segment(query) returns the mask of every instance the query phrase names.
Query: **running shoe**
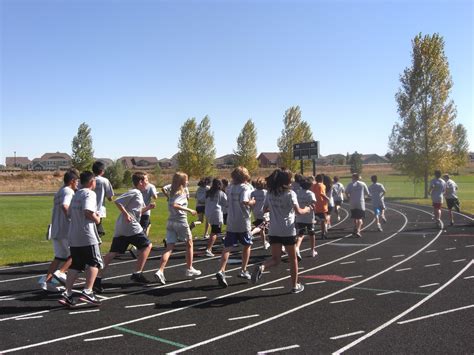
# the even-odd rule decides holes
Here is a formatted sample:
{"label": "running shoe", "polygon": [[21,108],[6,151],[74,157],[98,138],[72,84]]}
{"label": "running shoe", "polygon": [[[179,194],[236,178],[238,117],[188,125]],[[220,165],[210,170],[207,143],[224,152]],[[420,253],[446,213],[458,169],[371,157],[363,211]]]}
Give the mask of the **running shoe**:
{"label": "running shoe", "polygon": [[199,270],[197,270],[192,267],[190,269],[186,269],[185,274],[186,277],[190,277],[197,276],[201,275],[201,271]]}
{"label": "running shoe", "polygon": [[269,249],[270,245],[270,243],[268,241],[264,241],[264,248],[265,250]]}
{"label": "running shoe", "polygon": [[219,285],[222,287],[226,288],[228,285],[226,280],[225,273],[221,271],[220,271],[215,275]]}
{"label": "running shoe", "polygon": [[246,270],[241,270],[239,274],[237,276],[244,279],[249,280],[251,279],[251,277],[250,273]]}
{"label": "running shoe", "polygon": [[85,292],[85,290],[84,289],[81,293],[80,300],[81,300],[88,303],[99,306],[101,304],[100,300],[96,297],[93,291],[89,293]]}
{"label": "running shoe", "polygon": [[142,272],[138,272],[140,273],[133,273],[130,278],[133,281],[137,283],[146,284],[150,283],[150,281],[144,276]]}
{"label": "running shoe", "polygon": [[76,303],[73,297],[73,294],[69,295],[67,295],[67,292],[63,292],[60,299],[58,301],[59,303],[68,307],[73,307],[77,304]]}
{"label": "running shoe", "polygon": [[192,229],[196,227],[196,226],[201,224],[203,222],[199,221],[194,221],[189,225],[190,229]]}
{"label": "running shoe", "polygon": [[383,230],[380,223],[378,223],[377,226],[377,230],[381,232],[383,231]]}
{"label": "running shoe", "polygon": [[93,285],[93,291],[100,294],[104,292],[104,289],[101,282],[102,280],[102,278],[96,277],[96,278]]}
{"label": "running shoe", "polygon": [[213,257],[216,255],[214,254],[213,254],[211,250],[206,249],[205,256],[209,257]]}
{"label": "running shoe", "polygon": [[451,221],[450,224],[450,226],[453,226],[454,225],[454,221]]}
{"label": "running shoe", "polygon": [[203,237],[204,240],[205,238],[205,240],[210,238],[210,235],[209,234],[205,234]]}
{"label": "running shoe", "polygon": [[157,281],[163,285],[167,284],[166,283],[166,280],[164,274],[161,270],[158,269],[154,276]]}
{"label": "running shoe", "polygon": [[312,256],[313,258],[317,256],[318,254],[318,253],[316,249],[312,249]]}
{"label": "running shoe", "polygon": [[299,250],[296,251],[296,256],[299,263],[302,259],[302,257]]}
{"label": "running shoe", "polygon": [[341,220],[340,216],[337,216],[337,221],[339,222]]}
{"label": "running shoe", "polygon": [[53,274],[53,276],[57,281],[63,285],[66,285],[66,277],[67,277],[65,273],[61,272],[60,270],[56,270]]}
{"label": "running shoe", "polygon": [[298,283],[297,282],[296,287],[294,287],[291,291],[291,293],[295,294],[298,293],[302,292],[304,290],[304,286],[300,283]]}
{"label": "running shoe", "polygon": [[261,265],[255,265],[254,269],[251,276],[252,283],[256,284],[262,277],[263,273],[263,266]]}
{"label": "running shoe", "polygon": [[363,237],[362,236],[360,232],[354,232],[354,237],[359,238]]}

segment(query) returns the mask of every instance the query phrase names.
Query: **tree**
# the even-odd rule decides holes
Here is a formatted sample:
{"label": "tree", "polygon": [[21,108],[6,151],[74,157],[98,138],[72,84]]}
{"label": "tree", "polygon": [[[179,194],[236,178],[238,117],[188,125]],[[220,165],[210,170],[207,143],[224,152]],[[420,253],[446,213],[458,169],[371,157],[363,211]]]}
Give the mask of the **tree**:
{"label": "tree", "polygon": [[190,177],[196,175],[195,167],[197,162],[197,156],[195,148],[196,147],[197,125],[195,117],[194,118],[187,119],[181,128],[181,132],[180,137],[178,144],[178,148],[179,150],[177,158],[179,170],[187,173]]}
{"label": "tree", "polygon": [[237,150],[234,150],[234,154],[236,155],[235,163],[234,161],[235,166],[245,166],[251,174],[256,172],[258,166],[257,153],[257,149],[256,145],[257,135],[255,126],[252,120],[250,118],[245,124],[240,133],[237,139]]}
{"label": "tree", "polygon": [[81,123],[78,129],[77,134],[73,139],[72,144],[72,166],[82,172],[82,171],[91,170],[92,166],[94,162],[94,153],[92,145],[91,129],[89,127],[86,123]]}
{"label": "tree", "polygon": [[162,170],[159,164],[157,164],[153,170],[152,174],[153,174],[154,179],[154,183],[159,186],[160,186],[163,184],[162,179]]}
{"label": "tree", "polygon": [[359,173],[359,175],[362,171],[362,166],[363,168],[362,161],[362,155],[355,151],[351,156],[349,160],[350,168],[350,172],[353,173]]}
{"label": "tree", "polygon": [[467,130],[462,124],[458,124],[455,128],[453,134],[452,155],[452,159],[451,159],[453,166],[454,171],[457,173],[459,172],[459,168],[467,165],[469,158],[468,153],[469,155],[469,143],[467,137]]}
{"label": "tree", "polygon": [[281,136],[278,140],[277,144],[279,148],[282,165],[287,168],[293,171],[298,170],[298,161],[293,160],[293,145],[299,143],[308,142],[313,140],[311,129],[308,123],[301,120],[301,111],[299,106],[292,106],[285,112],[284,123],[284,127],[282,131]]}
{"label": "tree", "polygon": [[[111,183],[114,188],[119,188],[123,186],[125,168],[123,164],[120,160],[115,160],[111,165],[107,167],[104,173],[104,175]],[[129,181],[129,183],[127,185],[131,183]]]}
{"label": "tree", "polygon": [[130,170],[126,169],[123,174],[123,180],[122,178],[123,186],[131,186],[132,184],[132,172]]}
{"label": "tree", "polygon": [[396,168],[412,177],[415,181],[424,180],[424,197],[428,198],[428,177],[435,169],[446,170],[451,166],[452,155],[450,148],[453,142],[454,121],[456,117],[456,110],[453,101],[449,99],[452,83],[447,58],[444,53],[444,39],[436,33],[431,36],[418,34],[412,42],[412,62],[411,67],[405,69],[400,78],[401,86],[396,95],[399,116],[401,122],[394,125],[389,141],[392,157],[392,163]]}

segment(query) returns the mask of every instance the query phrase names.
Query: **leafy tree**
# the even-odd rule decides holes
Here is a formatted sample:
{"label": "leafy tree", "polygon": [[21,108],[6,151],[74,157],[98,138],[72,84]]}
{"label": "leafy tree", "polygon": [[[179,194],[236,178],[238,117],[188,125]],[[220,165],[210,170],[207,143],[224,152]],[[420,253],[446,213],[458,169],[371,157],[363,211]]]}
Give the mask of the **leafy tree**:
{"label": "leafy tree", "polygon": [[126,169],[124,172],[123,177],[123,186],[131,186],[132,184],[132,172],[130,170]]}
{"label": "leafy tree", "polygon": [[307,122],[301,120],[301,111],[299,106],[292,106],[285,112],[284,125],[281,135],[277,142],[280,152],[281,161],[283,166],[288,168],[293,171],[297,170],[299,165],[298,161],[293,160],[293,145],[299,143],[307,142],[313,140],[311,129]]}
{"label": "leafy tree", "polygon": [[162,184],[162,178],[161,173],[162,175],[162,170],[159,164],[157,164],[153,170],[152,175],[153,173],[154,179],[154,183],[159,186],[163,185]]}
{"label": "leafy tree", "polygon": [[[125,168],[123,164],[120,160],[115,160],[111,165],[107,167],[104,173],[104,176],[109,179],[109,180],[114,188],[119,188],[123,186]],[[127,186],[131,183],[130,182],[126,184],[128,185]]]}
{"label": "leafy tree", "polygon": [[358,153],[355,151],[351,156],[349,160],[350,168],[350,172],[353,173],[359,173],[359,175],[362,171],[362,166],[363,168],[362,161],[362,155]]}
{"label": "leafy tree", "polygon": [[462,124],[458,124],[455,128],[453,133],[452,156],[452,162],[454,171],[457,173],[459,172],[459,168],[467,165],[469,158],[468,153],[469,155],[469,143],[467,137],[467,130]]}
{"label": "leafy tree", "polygon": [[188,174],[188,176],[196,176],[195,167],[197,163],[196,143],[197,129],[197,125],[195,117],[190,119],[186,120],[181,129],[181,133],[178,145],[179,150],[177,159],[178,163],[179,170],[184,172]]}
{"label": "leafy tree", "polygon": [[428,198],[428,177],[435,169],[446,170],[452,166],[452,153],[449,149],[453,146],[454,121],[456,117],[456,109],[453,101],[449,99],[452,83],[447,58],[444,53],[444,40],[439,34],[421,36],[419,33],[412,41],[412,62],[411,67],[406,68],[400,77],[401,87],[396,95],[399,116],[401,122],[394,125],[389,141],[392,157],[392,163],[396,168],[412,177],[415,181],[424,180],[424,197]]}
{"label": "leafy tree", "polygon": [[234,150],[234,154],[236,155],[235,163],[234,161],[235,166],[245,166],[251,174],[256,172],[257,168],[258,168],[257,151],[256,143],[257,137],[256,127],[250,118],[245,124],[240,133],[237,139],[237,150]]}
{"label": "leafy tree", "polygon": [[85,123],[81,123],[78,129],[77,134],[73,139],[72,144],[72,166],[82,172],[82,171],[91,170],[92,166],[94,162],[94,153],[92,145],[91,128]]}

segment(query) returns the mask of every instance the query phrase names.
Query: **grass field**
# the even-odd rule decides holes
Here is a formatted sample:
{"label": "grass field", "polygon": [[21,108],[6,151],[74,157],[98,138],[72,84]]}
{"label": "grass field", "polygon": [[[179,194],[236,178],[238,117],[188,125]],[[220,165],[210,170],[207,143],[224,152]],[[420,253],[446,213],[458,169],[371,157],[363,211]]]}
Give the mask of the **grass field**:
{"label": "grass field", "polygon": [[[45,240],[46,227],[51,222],[52,196],[0,196],[0,249],[0,266],[12,264],[50,261],[54,255],[51,242]],[[431,205],[430,199],[423,199],[423,184],[414,184],[405,176],[388,174],[379,176],[379,181],[387,188],[387,200],[426,205]],[[161,244],[165,234],[165,228],[167,216],[166,199],[159,197],[156,209],[152,211],[152,224],[150,238],[155,245]],[[461,203],[461,210],[474,215],[474,175],[468,175],[464,176],[456,176],[455,180],[460,188],[459,195]],[[103,253],[108,251],[113,234],[115,221],[118,215],[118,210],[113,203],[107,202],[107,217],[103,222],[106,233],[101,248]],[[202,224],[193,231],[195,235],[203,235],[203,228]],[[343,177],[342,182],[347,185],[349,179]],[[192,197],[191,208],[195,205]],[[189,216],[190,221],[196,218]],[[363,178],[367,182],[368,178]]]}

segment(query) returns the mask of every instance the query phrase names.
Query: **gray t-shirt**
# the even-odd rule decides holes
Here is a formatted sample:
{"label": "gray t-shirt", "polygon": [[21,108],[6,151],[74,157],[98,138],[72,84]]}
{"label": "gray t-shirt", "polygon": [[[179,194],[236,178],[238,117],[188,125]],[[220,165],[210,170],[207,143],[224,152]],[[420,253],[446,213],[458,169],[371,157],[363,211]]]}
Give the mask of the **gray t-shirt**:
{"label": "gray t-shirt", "polygon": [[206,191],[208,191],[210,187],[208,186],[203,187],[199,186],[196,191],[196,196],[195,194],[196,202],[196,207],[201,206],[205,206],[206,195]]}
{"label": "gray t-shirt", "polygon": [[345,190],[343,184],[340,182],[336,182],[332,187],[332,194],[335,202],[340,201],[344,201],[344,194]]}
{"label": "gray t-shirt", "polygon": [[358,180],[359,181],[352,182],[348,184],[345,190],[347,195],[349,196],[350,205],[351,209],[356,209],[365,210],[365,196],[370,196],[367,185],[363,182]]}
{"label": "gray t-shirt", "polygon": [[456,183],[453,180],[449,179],[446,182],[445,193],[445,197],[448,199],[456,199],[458,198],[457,193],[458,187]]}
{"label": "gray t-shirt", "polygon": [[205,215],[207,219],[209,224],[214,225],[219,225],[223,224],[223,211],[222,207],[227,205],[227,198],[226,194],[222,191],[217,191],[212,197],[210,196],[206,197],[205,204]]}
{"label": "gray t-shirt", "polygon": [[74,195],[74,190],[68,186],[64,186],[54,195],[54,204],[52,212],[52,216],[51,239],[68,239],[69,223],[69,218],[64,212],[62,207],[63,205],[70,206],[72,199]]}
{"label": "gray t-shirt", "polygon": [[265,212],[264,211],[264,204],[267,193],[267,189],[257,189],[251,192],[251,198],[255,198],[256,204],[252,207],[252,211],[255,219],[264,219]]}
{"label": "gray t-shirt", "polygon": [[179,209],[174,208],[173,205],[176,204],[186,208],[188,207],[188,198],[185,192],[184,194],[176,194],[170,197],[168,201],[168,210],[169,214],[168,221],[177,223],[176,222],[188,225],[187,218],[187,212]]}
{"label": "gray t-shirt", "polygon": [[251,228],[251,223],[250,218],[251,212],[251,208],[242,202],[249,202],[251,193],[250,189],[248,184],[244,183],[236,185],[233,184],[229,185],[227,194],[228,202],[227,231],[237,233],[250,232]]}
{"label": "gray t-shirt", "polygon": [[[141,191],[143,198],[145,206],[148,206],[152,201],[152,199],[156,198],[158,194],[158,193],[154,184],[148,183],[145,190],[143,191]],[[151,215],[151,210],[149,210],[142,214],[147,215]]]}
{"label": "gray t-shirt", "polygon": [[443,195],[445,191],[446,187],[446,185],[445,181],[440,178],[435,178],[431,180],[430,184],[431,194],[431,198],[433,203],[443,203]]}
{"label": "gray t-shirt", "polygon": [[102,176],[96,176],[96,186],[94,190],[96,194],[97,198],[97,211],[102,219],[106,217],[106,209],[104,205],[105,198],[112,198],[114,195],[113,187],[108,179]]}
{"label": "gray t-shirt", "polygon": [[87,188],[83,188],[76,192],[73,197],[69,208],[70,222],[68,234],[69,243],[70,247],[79,247],[99,244],[99,239],[95,222],[85,217],[85,210],[96,213],[97,209],[96,195],[95,192]]}
{"label": "gray t-shirt", "polygon": [[290,190],[284,192],[279,195],[275,195],[269,192],[266,197],[264,208],[270,210],[270,215],[269,236],[276,236],[287,237],[296,235],[295,220],[295,214],[294,205],[299,206],[296,194],[294,191]]}
{"label": "gray t-shirt", "polygon": [[386,191],[384,187],[381,183],[374,183],[368,187],[372,199],[372,203],[374,207],[374,208],[379,207],[385,208],[384,197]]}
{"label": "gray t-shirt", "polygon": [[[316,203],[316,198],[314,193],[310,190],[299,189],[296,193],[298,204],[301,208],[307,207],[312,205]],[[302,215],[295,215],[295,221],[298,223],[312,224],[314,220],[314,212],[312,208],[309,213]]]}
{"label": "gray t-shirt", "polygon": [[[162,188],[165,194],[169,196],[169,195],[171,191],[171,184],[168,184],[162,187]],[[189,199],[190,194],[189,191],[188,187],[186,187],[184,188],[186,196]]]}
{"label": "gray t-shirt", "polygon": [[140,222],[142,208],[145,207],[142,194],[139,189],[133,188],[128,191],[120,196],[115,200],[115,203],[121,204],[132,217],[132,221],[129,223],[122,213],[120,213],[116,221],[115,228],[114,237],[126,236],[130,236],[138,234],[143,232],[143,229],[139,222]]}

